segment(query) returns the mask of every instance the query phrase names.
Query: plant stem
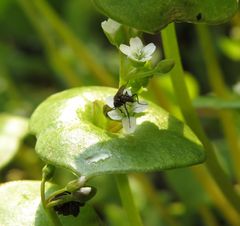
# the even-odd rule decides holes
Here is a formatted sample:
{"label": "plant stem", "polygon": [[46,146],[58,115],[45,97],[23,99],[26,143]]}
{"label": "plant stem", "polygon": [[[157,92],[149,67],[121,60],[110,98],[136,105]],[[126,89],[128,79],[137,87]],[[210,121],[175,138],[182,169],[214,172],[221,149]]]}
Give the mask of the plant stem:
{"label": "plant stem", "polygon": [[44,179],[42,179],[41,186],[41,201],[44,209],[46,213],[51,221],[53,226],[62,226],[62,224],[60,220],[57,215],[52,208],[47,208],[46,204],[45,193],[45,186],[46,180]]}
{"label": "plant stem", "polygon": [[206,166],[209,170],[219,187],[228,200],[236,210],[236,211],[240,212],[240,198],[234,189],[232,185],[227,176],[221,167],[218,162],[212,145],[205,134],[197,115],[196,111],[194,109],[189,96],[184,78],[184,74],[180,57],[176,35],[174,24],[170,24],[169,26],[162,31],[163,44],[165,55],[168,58],[174,59],[175,63],[175,66],[171,72],[171,78],[172,84],[174,88],[175,94],[178,100],[179,106],[184,117],[187,123],[198,137],[204,146],[207,151],[208,157],[206,162]]}
{"label": "plant stem", "polygon": [[124,208],[126,212],[131,226],[143,226],[140,216],[136,208],[133,198],[129,183],[127,175],[117,175],[115,176],[122,203]]}
{"label": "plant stem", "polygon": [[80,42],[71,31],[64,22],[62,22],[60,18],[58,16],[46,1],[42,0],[35,0],[33,1],[32,1],[41,13],[48,21],[50,25],[54,28],[56,32],[65,42],[72,50],[75,54],[75,55],[79,60],[79,61],[84,63],[89,70],[96,78],[99,81],[104,85],[108,85],[111,86],[115,85],[115,83],[112,77],[101,65],[97,64],[95,59],[93,57],[88,51],[84,44]]}
{"label": "plant stem", "polygon": [[217,220],[208,207],[204,206],[201,206],[198,210],[204,222],[204,225],[207,226],[219,226],[218,222],[217,221]]}
{"label": "plant stem", "polygon": [[239,226],[240,224],[240,218],[239,214],[228,201],[217,185],[214,181],[211,176],[207,171],[206,167],[199,166],[195,166],[191,168],[197,178],[200,182],[204,190],[209,194],[211,199],[215,205],[221,212],[221,213],[229,223],[229,225],[235,226]]}
{"label": "plant stem", "polygon": [[[229,91],[225,85],[222,72],[215,53],[211,39],[211,36],[208,29],[206,25],[196,25],[196,29],[199,39],[200,45],[202,49],[202,52],[204,56],[205,62],[207,69],[209,78],[209,82],[215,94],[220,97],[224,99],[230,99],[231,95]],[[238,183],[240,183],[240,145],[238,139],[237,131],[235,125],[234,117],[233,112],[226,110],[219,111],[219,115],[223,128],[224,133],[227,139],[232,157],[234,167]]]}

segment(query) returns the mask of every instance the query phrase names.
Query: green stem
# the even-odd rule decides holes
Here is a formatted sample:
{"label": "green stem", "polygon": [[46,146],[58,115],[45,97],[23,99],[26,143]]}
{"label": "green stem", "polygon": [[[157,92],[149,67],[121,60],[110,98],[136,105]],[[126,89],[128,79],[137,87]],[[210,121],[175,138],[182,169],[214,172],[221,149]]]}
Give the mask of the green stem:
{"label": "green stem", "polygon": [[[230,99],[231,95],[228,89],[225,85],[223,75],[214,50],[212,41],[211,40],[211,36],[208,29],[206,25],[197,25],[196,28],[204,57],[209,77],[209,82],[215,94],[220,97],[224,99]],[[240,145],[238,141],[238,137],[237,132],[235,125],[234,117],[233,112],[227,110],[223,110],[219,112],[219,116],[222,124],[224,133],[227,139],[230,149],[237,179],[238,183],[240,183]]]}
{"label": "green stem", "polygon": [[205,226],[219,226],[219,225],[216,218],[215,217],[212,213],[210,209],[209,208],[205,206],[201,206],[199,209],[199,212],[203,220]]}
{"label": "green stem", "polygon": [[117,175],[115,176],[122,203],[124,208],[126,212],[131,226],[143,226],[141,219],[135,205],[130,187],[127,175]]}
{"label": "green stem", "polygon": [[221,213],[225,218],[229,225],[235,226],[239,226],[240,224],[240,218],[239,214],[228,201],[215,182],[211,176],[207,171],[207,168],[199,165],[197,166],[191,167],[191,169],[194,173],[196,177],[201,184],[204,190],[209,194],[211,199],[215,205],[220,211]]}
{"label": "green stem", "polygon": [[46,204],[45,193],[45,186],[46,180],[44,179],[42,179],[41,186],[41,201],[44,209],[46,213],[51,221],[53,226],[62,226],[62,224],[60,220],[55,212],[52,208],[47,208]]}
{"label": "green stem", "polygon": [[60,18],[58,16],[46,1],[42,0],[36,0],[32,1],[41,14],[47,19],[50,25],[54,28],[56,32],[65,42],[72,50],[75,54],[79,61],[84,63],[89,70],[103,85],[106,85],[113,86],[115,83],[112,77],[101,65],[97,64],[95,59],[93,57],[88,51],[84,44],[80,42],[71,31],[64,22],[62,22]]}
{"label": "green stem", "polygon": [[119,71],[119,87],[120,87],[125,84],[126,84],[127,80],[125,79],[126,71],[126,57],[119,51],[120,64]]}
{"label": "green stem", "polygon": [[186,121],[191,128],[202,142],[208,154],[206,165],[219,187],[228,200],[237,211],[240,212],[240,198],[234,189],[232,185],[227,176],[219,164],[216,157],[213,146],[208,139],[202,127],[199,119],[195,110],[194,109],[189,96],[184,78],[184,74],[180,57],[178,45],[176,35],[174,24],[170,24],[169,26],[162,31],[162,35],[164,50],[166,58],[174,59],[175,63],[175,66],[171,72],[171,80],[174,88],[175,94],[178,100],[179,106],[184,117]]}

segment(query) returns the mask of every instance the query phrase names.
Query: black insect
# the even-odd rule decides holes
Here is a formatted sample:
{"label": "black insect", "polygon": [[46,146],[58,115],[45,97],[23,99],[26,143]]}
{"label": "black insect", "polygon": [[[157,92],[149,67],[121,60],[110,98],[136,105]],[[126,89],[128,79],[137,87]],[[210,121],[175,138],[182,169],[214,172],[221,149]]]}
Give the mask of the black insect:
{"label": "black insect", "polygon": [[196,17],[197,21],[200,21],[202,18],[202,13],[198,13]]}
{"label": "black insect", "polygon": [[[144,105],[146,104],[143,104],[139,103],[138,95],[136,94],[130,95],[128,91],[127,93],[126,86],[127,85],[122,85],[114,96],[113,99],[113,105],[114,107],[112,108],[107,105],[104,106],[104,112],[107,117],[108,117],[108,112],[116,109],[120,109],[119,110],[121,113],[126,115],[129,121],[129,125],[131,128],[130,121],[130,117],[129,112],[127,108],[127,104],[136,102],[139,104]],[[124,114],[123,110],[120,108],[123,107],[125,111],[125,113]]]}
{"label": "black insect", "polygon": [[80,190],[70,193],[72,192],[65,191],[57,195],[50,200],[51,201],[63,200],[64,198],[68,197],[69,201],[53,206],[53,208],[58,215],[68,216],[71,215],[75,217],[77,217],[80,212],[81,207],[83,207],[87,201],[91,199],[96,193],[96,188],[92,187],[91,188],[90,193],[86,194]]}

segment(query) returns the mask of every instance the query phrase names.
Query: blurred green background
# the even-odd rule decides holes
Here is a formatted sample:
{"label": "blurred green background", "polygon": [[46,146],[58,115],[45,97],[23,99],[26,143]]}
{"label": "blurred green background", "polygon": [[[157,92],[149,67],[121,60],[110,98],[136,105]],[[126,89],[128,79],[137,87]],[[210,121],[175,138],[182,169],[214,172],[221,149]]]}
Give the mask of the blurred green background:
{"label": "blurred green background", "polygon": [[[90,1],[78,0],[55,0],[47,1],[46,5],[36,4],[28,0],[0,0],[0,126],[0,164],[0,183],[15,180],[32,179],[37,180],[41,179],[41,169],[43,164],[34,152],[35,138],[27,133],[27,119],[39,103],[52,94],[71,87],[93,85],[118,86],[118,51],[108,43],[100,25],[106,18],[98,12]],[[228,225],[226,218],[209,198],[191,171],[187,169],[180,169],[162,173],[148,174],[149,182],[137,175],[131,176],[131,183],[137,203],[146,225],[178,225],[168,219],[172,217],[182,225]],[[223,71],[227,86],[231,89],[240,81],[240,14],[238,14],[228,23],[210,28],[213,39],[213,44]],[[177,30],[184,69],[192,75],[189,79],[189,84],[193,98],[199,95],[205,95],[211,91],[208,84],[207,73],[195,29],[193,24],[177,24]],[[102,176],[92,182],[98,189],[98,194],[92,202],[102,218],[109,226],[126,226],[126,216],[121,207],[117,190],[112,176]],[[228,154],[228,149],[218,125],[218,120],[212,111],[199,109],[199,113],[206,131],[210,137],[220,148],[219,157],[227,173],[231,176],[232,169]],[[161,89],[166,99],[175,104],[175,101],[169,81],[166,77],[156,79],[150,83],[147,98],[161,105],[169,110],[168,106],[158,94],[156,90]],[[69,172],[59,169],[54,181],[63,185],[73,177]],[[144,34],[145,43],[152,42],[161,47],[160,34],[152,35]],[[158,52],[155,57],[162,57],[162,52]],[[187,176],[189,183],[183,182]],[[15,125],[11,131],[9,125]],[[177,107],[173,104],[173,109]],[[10,145],[12,141],[15,145]],[[150,189],[155,188],[154,192]],[[156,199],[160,202],[155,203]]]}

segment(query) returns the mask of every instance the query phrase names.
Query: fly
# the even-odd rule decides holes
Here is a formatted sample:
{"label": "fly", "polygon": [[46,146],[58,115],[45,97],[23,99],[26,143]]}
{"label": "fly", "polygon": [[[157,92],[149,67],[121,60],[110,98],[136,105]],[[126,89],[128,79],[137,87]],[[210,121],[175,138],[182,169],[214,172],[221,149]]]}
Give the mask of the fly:
{"label": "fly", "polygon": [[[131,128],[130,121],[130,117],[129,112],[127,108],[127,104],[136,102],[139,104],[144,105],[146,104],[143,104],[139,103],[138,96],[137,94],[133,94],[133,95],[126,89],[126,85],[122,85],[114,96],[113,99],[113,105],[114,107],[112,108],[107,105],[104,106],[104,111],[106,116],[108,116],[107,112],[117,109],[123,114],[127,116],[129,123],[130,128]],[[123,107],[125,111],[125,113],[124,114],[123,110],[120,108]]]}

